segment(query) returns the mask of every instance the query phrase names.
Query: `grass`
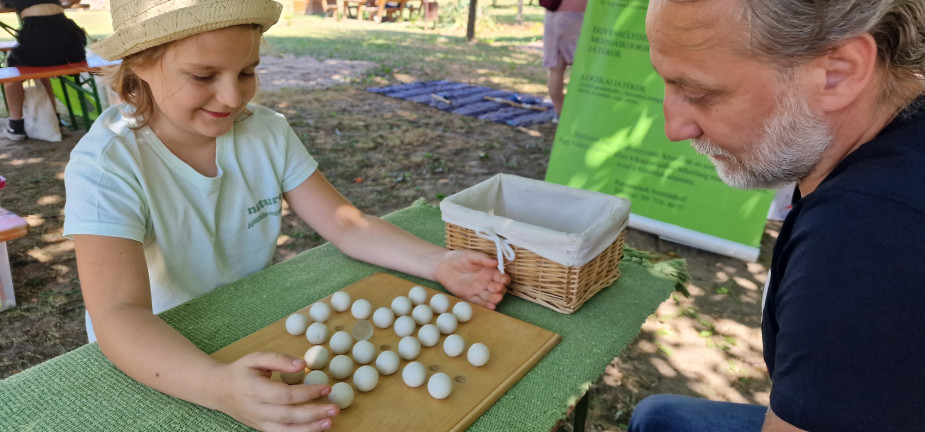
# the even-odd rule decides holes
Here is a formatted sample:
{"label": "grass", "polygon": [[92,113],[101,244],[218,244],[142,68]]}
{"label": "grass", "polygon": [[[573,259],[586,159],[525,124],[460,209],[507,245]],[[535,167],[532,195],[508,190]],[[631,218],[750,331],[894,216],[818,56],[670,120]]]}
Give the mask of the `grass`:
{"label": "grass", "polygon": [[[424,79],[435,79],[445,76],[452,70],[487,82],[508,83],[518,86],[544,85],[545,75],[536,52],[521,49],[525,45],[540,41],[542,36],[543,8],[537,5],[523,5],[523,23],[518,23],[517,4],[516,0],[501,0],[483,4],[480,10],[475,42],[466,40],[466,15],[468,11],[468,1],[456,2],[440,2],[441,18],[436,28],[425,27],[423,22],[417,15],[411,20],[377,24],[372,22],[347,19],[339,21],[312,15],[297,15],[285,10],[278,24],[266,33],[267,46],[265,53],[297,56],[308,55],[320,60],[335,58],[339,59],[373,61],[381,66],[374,74],[381,76],[408,74]],[[95,40],[113,32],[108,11],[87,11],[67,12]],[[15,14],[2,14],[0,20],[14,27],[19,26]],[[0,31],[0,40],[12,40],[12,36]]]}
{"label": "grass", "polygon": [[[313,15],[295,15],[285,10],[279,22],[266,33],[263,53],[268,55],[309,56],[321,61],[331,59],[370,61],[379,65],[359,81],[366,86],[379,86],[403,82],[445,79],[546,96],[545,70],[542,66],[541,50],[544,10],[541,6],[523,5],[523,23],[518,22],[516,0],[498,0],[481,6],[475,42],[466,39],[465,17],[459,14],[468,11],[468,0],[459,3],[440,3],[441,23],[434,28],[428,27],[419,19],[378,24],[373,22],[345,19],[340,21]],[[84,28],[93,41],[112,33],[109,11],[70,11],[67,15]],[[0,20],[14,27],[19,25],[15,14],[0,14]],[[7,32],[0,32],[0,40],[13,40]],[[523,48],[534,43],[535,49]]]}
{"label": "grass", "polygon": [[339,22],[312,16],[293,16],[268,32],[266,38],[270,48],[267,52],[277,52],[290,55],[308,55],[320,60],[332,58],[371,61],[380,65],[377,75],[399,77],[406,75],[421,79],[438,79],[451,75],[471,76],[473,82],[490,83],[516,88],[529,87],[542,87],[545,81],[545,72],[540,63],[538,53],[520,48],[539,39],[542,31],[540,22],[533,26],[503,25],[502,29],[485,32],[486,41],[470,42],[465,39],[464,30],[442,29],[427,31],[410,22],[378,24],[348,20]]}

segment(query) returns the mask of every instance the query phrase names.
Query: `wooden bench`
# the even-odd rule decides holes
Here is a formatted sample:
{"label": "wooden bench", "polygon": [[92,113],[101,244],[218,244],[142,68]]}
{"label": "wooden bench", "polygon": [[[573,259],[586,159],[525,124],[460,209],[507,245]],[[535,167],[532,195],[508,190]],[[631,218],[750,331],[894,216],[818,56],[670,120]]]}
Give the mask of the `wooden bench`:
{"label": "wooden bench", "polygon": [[0,310],[3,310],[14,307],[16,303],[6,242],[12,240],[22,237],[28,234],[29,230],[29,225],[23,218],[7,210],[0,207]]}
{"label": "wooden bench", "polygon": [[118,65],[120,61],[109,62],[96,55],[91,55],[83,62],[43,67],[8,67],[0,68],[0,84],[19,81],[25,81],[33,79],[54,78],[58,79],[63,90],[64,102],[68,110],[72,127],[76,128],[77,121],[74,111],[74,107],[67,88],[75,89],[78,96],[76,103],[80,104],[84,129],[88,130],[92,123],[90,111],[100,113],[101,105],[98,90],[95,83],[94,74],[102,67]]}

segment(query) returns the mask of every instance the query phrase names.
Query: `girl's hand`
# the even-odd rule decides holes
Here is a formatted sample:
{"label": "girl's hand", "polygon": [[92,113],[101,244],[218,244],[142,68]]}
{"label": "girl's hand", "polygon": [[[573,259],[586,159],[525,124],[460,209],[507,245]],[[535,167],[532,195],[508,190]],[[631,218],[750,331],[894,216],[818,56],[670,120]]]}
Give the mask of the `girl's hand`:
{"label": "girl's hand", "polygon": [[327,403],[307,403],[329,394],[332,389],[327,385],[289,385],[269,379],[273,371],[292,373],[304,369],[306,365],[304,361],[281,353],[257,352],[246,356],[230,364],[222,364],[214,372],[214,382],[219,383],[216,387],[220,410],[248,426],[265,431],[307,431],[312,432],[328,430],[334,425],[332,418],[339,413],[339,408],[335,405]]}
{"label": "girl's hand", "polygon": [[435,274],[435,279],[456,296],[493,310],[502,299],[506,291],[506,286],[510,281],[510,277],[500,272],[497,267],[497,261],[484,253],[471,250],[453,250],[445,252],[444,259],[438,264]]}

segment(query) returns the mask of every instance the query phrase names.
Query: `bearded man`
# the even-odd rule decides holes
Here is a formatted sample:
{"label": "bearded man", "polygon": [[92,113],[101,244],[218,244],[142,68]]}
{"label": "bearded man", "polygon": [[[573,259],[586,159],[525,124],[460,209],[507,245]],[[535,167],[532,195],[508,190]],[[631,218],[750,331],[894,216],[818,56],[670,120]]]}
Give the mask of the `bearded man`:
{"label": "bearded man", "polygon": [[768,407],[663,395],[648,397],[635,408],[629,431],[925,431],[925,226],[925,0],[650,0],[646,21],[652,64],[665,82],[664,112],[669,140],[690,140],[697,152],[708,155],[725,183],[740,188],[769,188],[797,182],[796,202],[783,224],[775,247],[763,309],[762,328],[765,360],[773,384]]}

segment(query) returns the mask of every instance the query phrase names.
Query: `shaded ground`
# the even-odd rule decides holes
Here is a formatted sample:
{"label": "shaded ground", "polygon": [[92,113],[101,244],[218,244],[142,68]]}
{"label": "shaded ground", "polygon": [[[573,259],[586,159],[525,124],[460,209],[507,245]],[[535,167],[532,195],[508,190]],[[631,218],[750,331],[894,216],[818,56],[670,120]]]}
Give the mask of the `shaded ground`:
{"label": "shaded ground", "polygon": [[[404,207],[422,196],[432,203],[501,171],[538,179],[544,176],[556,127],[549,123],[522,129],[441,112],[415,103],[375,95],[364,90],[368,86],[391,84],[362,76],[372,64],[288,58],[264,60],[260,72],[264,88],[257,101],[285,114],[333,184],[362,210],[379,216]],[[649,234],[631,230],[626,243],[635,248],[687,259],[692,279],[688,285],[692,299],[675,296],[667,301],[648,319],[636,341],[593,382],[588,431],[620,431],[635,403],[647,394],[669,392],[740,402],[767,403],[770,386],[761,355],[759,327],[761,290],[766,273],[767,258],[778,228],[773,222],[767,230],[759,263],[748,263],[660,240]],[[85,344],[82,303],[71,242],[61,237],[64,196],[63,171],[69,152],[82,134],[69,132],[61,144],[32,141],[13,143],[0,139],[0,172],[9,182],[0,193],[0,205],[28,219],[32,231],[27,237],[8,243],[18,307],[0,314],[0,379]],[[294,215],[284,213],[284,231],[279,240],[276,261],[284,260],[320,243],[321,239]],[[466,81],[466,77],[446,77],[451,80]]]}

